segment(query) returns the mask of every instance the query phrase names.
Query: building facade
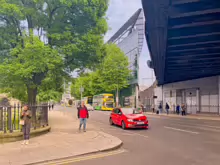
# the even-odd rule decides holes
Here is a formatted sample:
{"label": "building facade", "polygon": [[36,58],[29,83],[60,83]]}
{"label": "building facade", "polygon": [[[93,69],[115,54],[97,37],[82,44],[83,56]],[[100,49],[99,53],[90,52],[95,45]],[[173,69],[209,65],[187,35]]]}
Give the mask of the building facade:
{"label": "building facade", "polygon": [[174,106],[179,105],[183,103],[187,105],[187,113],[190,114],[208,113],[215,114],[220,114],[220,76],[214,76],[212,77],[208,77],[199,79],[184,81],[173,83],[163,85],[159,87],[155,88],[154,92],[157,97],[154,103],[158,105],[161,101],[165,106],[165,102],[169,104],[171,108],[171,110],[174,110]]}
{"label": "building facade", "polygon": [[[129,68],[132,72],[132,77],[129,81],[129,85],[127,89],[122,89],[120,92],[120,105],[124,106],[124,105],[126,101],[126,105],[128,105],[132,107],[138,106],[138,99],[139,83],[138,78],[139,80],[139,58],[142,50],[144,38],[144,15],[142,9],[139,9],[116,33],[112,36],[108,42],[109,43],[113,43],[117,44],[119,48],[123,51],[128,58],[129,60]],[[129,104],[128,102],[127,100],[129,100]]]}

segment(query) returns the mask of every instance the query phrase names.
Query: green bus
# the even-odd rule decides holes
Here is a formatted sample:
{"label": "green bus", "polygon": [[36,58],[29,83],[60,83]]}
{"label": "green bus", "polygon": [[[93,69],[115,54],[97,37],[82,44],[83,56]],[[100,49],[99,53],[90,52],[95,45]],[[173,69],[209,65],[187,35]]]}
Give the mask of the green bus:
{"label": "green bus", "polygon": [[105,93],[107,94],[103,94],[95,95],[93,97],[93,104],[92,104],[95,110],[101,110],[108,111],[112,111],[114,107],[114,96],[115,95],[111,94]]}

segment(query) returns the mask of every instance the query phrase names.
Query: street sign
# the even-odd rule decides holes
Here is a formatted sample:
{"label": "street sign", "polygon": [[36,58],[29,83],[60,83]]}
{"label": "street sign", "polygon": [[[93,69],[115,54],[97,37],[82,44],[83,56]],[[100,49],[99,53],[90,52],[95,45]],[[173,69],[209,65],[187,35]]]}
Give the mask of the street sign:
{"label": "street sign", "polygon": [[82,86],[80,89],[80,92],[84,92],[84,88]]}

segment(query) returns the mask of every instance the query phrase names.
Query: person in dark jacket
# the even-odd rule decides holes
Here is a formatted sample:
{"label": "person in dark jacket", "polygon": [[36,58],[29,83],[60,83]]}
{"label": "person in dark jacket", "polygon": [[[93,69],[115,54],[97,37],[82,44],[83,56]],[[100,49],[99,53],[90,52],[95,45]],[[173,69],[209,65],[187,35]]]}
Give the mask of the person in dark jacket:
{"label": "person in dark jacket", "polygon": [[170,108],[167,102],[165,108],[168,116],[169,113],[169,110]]}
{"label": "person in dark jacket", "polygon": [[176,106],[176,112],[179,116],[180,112],[180,108],[181,108],[179,104]]}
{"label": "person in dark jacket", "polygon": [[80,131],[83,124],[83,129],[85,133],[86,131],[86,122],[89,117],[88,109],[87,108],[84,103],[83,101],[79,107],[77,107],[78,111],[78,118],[80,119],[79,130]]}

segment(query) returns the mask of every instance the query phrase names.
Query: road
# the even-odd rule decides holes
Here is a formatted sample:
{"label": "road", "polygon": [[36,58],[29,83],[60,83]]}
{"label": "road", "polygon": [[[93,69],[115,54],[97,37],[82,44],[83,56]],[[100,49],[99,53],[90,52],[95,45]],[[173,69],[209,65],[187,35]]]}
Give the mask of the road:
{"label": "road", "polygon": [[89,123],[95,124],[100,130],[120,138],[123,142],[122,148],[124,152],[120,152],[120,154],[110,154],[107,156],[94,156],[93,158],[75,162],[68,164],[73,165],[110,165],[114,164],[139,165],[143,164],[160,165],[164,164],[171,165],[219,165],[220,159],[220,122],[218,121],[199,120],[197,119],[175,118],[163,116],[155,116],[149,115],[148,117],[150,126],[149,130],[122,130],[121,128],[114,126],[110,126],[108,122],[110,112],[96,111],[92,111],[90,115]]}

